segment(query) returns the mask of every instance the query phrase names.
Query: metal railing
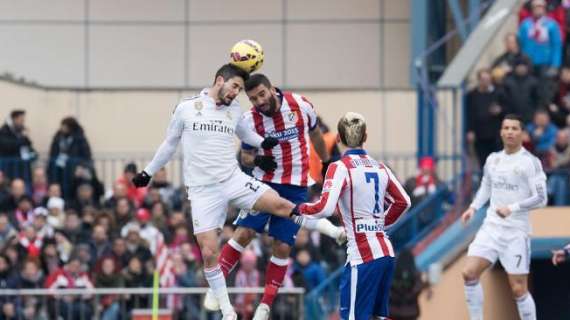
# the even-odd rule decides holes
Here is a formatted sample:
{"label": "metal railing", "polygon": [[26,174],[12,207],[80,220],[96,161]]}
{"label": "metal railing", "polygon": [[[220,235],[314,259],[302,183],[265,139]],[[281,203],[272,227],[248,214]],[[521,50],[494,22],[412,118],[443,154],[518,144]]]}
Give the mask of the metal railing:
{"label": "metal railing", "polygon": [[[75,320],[108,319],[148,319],[152,308],[153,288],[96,288],[92,289],[12,289],[0,290],[0,299],[2,305],[13,303],[14,315],[11,319],[70,319]],[[202,308],[201,303],[208,289],[203,286],[193,288],[162,288],[158,289],[160,300],[161,319],[184,319],[195,320],[215,319],[219,312],[209,313]],[[272,309],[272,319],[304,319],[304,288],[281,288]],[[238,295],[250,295],[251,306],[254,311],[257,303],[265,288],[227,288],[232,298]],[[241,306],[234,304],[235,310],[239,311]]]}

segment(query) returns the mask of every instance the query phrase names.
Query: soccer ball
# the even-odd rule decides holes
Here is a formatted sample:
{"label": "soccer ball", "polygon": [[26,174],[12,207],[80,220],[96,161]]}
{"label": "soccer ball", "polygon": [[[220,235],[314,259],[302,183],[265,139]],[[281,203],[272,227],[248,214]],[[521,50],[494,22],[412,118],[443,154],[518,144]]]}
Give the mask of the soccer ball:
{"label": "soccer ball", "polygon": [[251,40],[241,40],[234,45],[231,50],[230,55],[230,63],[250,73],[255,71],[259,69],[262,65],[264,60],[264,53],[262,48],[258,42]]}

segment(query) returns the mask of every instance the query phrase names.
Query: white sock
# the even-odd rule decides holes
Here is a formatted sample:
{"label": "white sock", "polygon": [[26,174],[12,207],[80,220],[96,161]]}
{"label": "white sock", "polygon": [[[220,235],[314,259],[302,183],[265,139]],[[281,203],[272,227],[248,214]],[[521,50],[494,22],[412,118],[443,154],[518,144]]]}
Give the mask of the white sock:
{"label": "white sock", "polygon": [[230,302],[225,279],[223,275],[222,271],[219,265],[212,268],[204,269],[204,274],[206,279],[208,283],[219,303],[223,315],[224,314],[228,314],[234,312],[234,310]]}
{"label": "white sock", "polygon": [[477,281],[473,281],[471,282],[466,282],[464,286],[465,295],[468,308],[468,312],[471,320],[483,320],[483,303],[484,299],[483,290],[481,284]]}
{"label": "white sock", "polygon": [[521,297],[516,299],[516,302],[519,314],[521,320],[536,320],[536,308],[535,303],[530,293],[526,293],[525,295]]}
{"label": "white sock", "polygon": [[302,222],[301,226],[309,230],[316,230],[320,233],[328,236],[334,239],[336,239],[342,230],[338,227],[331,223],[328,219],[324,218],[318,219],[304,218]]}

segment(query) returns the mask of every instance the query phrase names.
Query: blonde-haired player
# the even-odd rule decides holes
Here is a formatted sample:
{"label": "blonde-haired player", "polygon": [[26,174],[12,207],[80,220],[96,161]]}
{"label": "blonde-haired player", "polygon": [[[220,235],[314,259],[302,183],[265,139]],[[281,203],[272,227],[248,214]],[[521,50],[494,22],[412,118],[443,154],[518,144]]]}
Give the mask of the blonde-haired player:
{"label": "blonde-haired player", "polygon": [[410,200],[401,185],[388,167],[369,156],[362,147],[367,138],[365,118],[358,113],[350,112],[342,117],[338,124],[338,135],[337,139],[344,154],[342,158],[329,166],[326,174],[320,199],[315,203],[299,205],[294,212],[314,218],[320,218],[332,215],[338,206],[348,238],[347,264],[341,279],[340,314],[342,319],[385,319],[388,315],[389,292],[394,266],[394,251],[390,241],[384,231],[385,226],[393,224],[410,205]]}
{"label": "blonde-haired player", "polygon": [[470,220],[476,211],[485,205],[489,199],[490,204],[483,224],[469,248],[467,260],[463,272],[466,299],[471,320],[479,320],[483,318],[483,291],[479,281],[480,276],[488,267],[499,259],[507,273],[511,289],[516,301],[519,314],[522,320],[536,319],[536,309],[534,301],[527,287],[527,280],[530,264],[530,243],[529,234],[531,230],[529,222],[529,211],[546,205],[547,200],[546,187],[546,177],[539,160],[522,146],[523,132],[521,116],[511,114],[506,116],[502,123],[500,134],[504,147],[502,151],[493,153],[486,159],[483,178],[475,198],[468,209],[461,215],[464,223]]}

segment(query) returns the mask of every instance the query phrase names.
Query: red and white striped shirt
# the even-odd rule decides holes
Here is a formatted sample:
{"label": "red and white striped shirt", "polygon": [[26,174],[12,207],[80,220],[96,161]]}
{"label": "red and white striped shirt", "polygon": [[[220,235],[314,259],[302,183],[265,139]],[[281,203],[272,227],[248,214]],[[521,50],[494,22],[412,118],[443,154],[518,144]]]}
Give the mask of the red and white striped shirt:
{"label": "red and white striped shirt", "polygon": [[[277,90],[278,96],[281,100],[281,106],[277,113],[271,117],[266,116],[254,108],[244,114],[245,119],[251,122],[253,127],[258,134],[264,137],[276,137],[279,141],[279,145],[270,150],[257,149],[259,154],[274,156],[278,167],[272,172],[266,172],[256,166],[253,171],[254,177],[265,182],[294,185],[303,187],[311,185],[315,182],[309,177],[309,156],[310,148],[309,131],[316,127],[317,115],[311,103],[303,96],[289,92],[283,92]],[[244,149],[251,149],[248,145],[243,144]]]}
{"label": "red and white striped shirt", "polygon": [[348,239],[347,258],[353,266],[386,256],[394,256],[394,251],[392,245],[384,231],[384,227],[393,224],[411,205],[410,199],[399,182],[388,167],[368,156],[363,149],[353,149],[346,152],[340,160],[333,163],[328,168],[323,186],[321,198],[315,203],[308,203],[300,205],[298,210],[301,214],[318,218],[331,216],[337,208],[341,215],[343,224],[346,230]]}

